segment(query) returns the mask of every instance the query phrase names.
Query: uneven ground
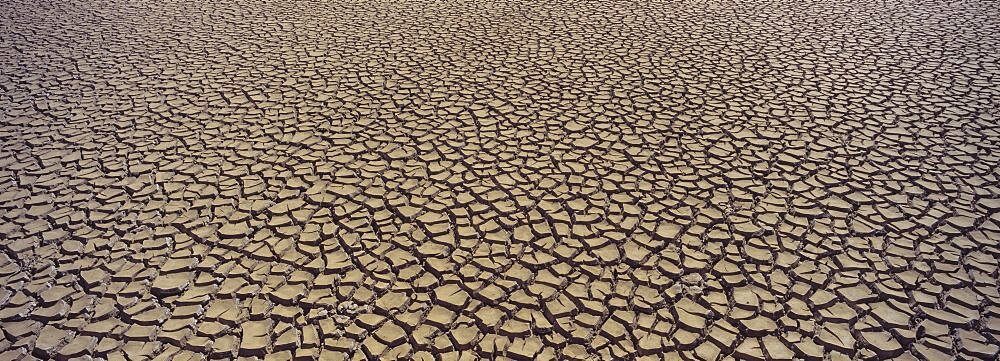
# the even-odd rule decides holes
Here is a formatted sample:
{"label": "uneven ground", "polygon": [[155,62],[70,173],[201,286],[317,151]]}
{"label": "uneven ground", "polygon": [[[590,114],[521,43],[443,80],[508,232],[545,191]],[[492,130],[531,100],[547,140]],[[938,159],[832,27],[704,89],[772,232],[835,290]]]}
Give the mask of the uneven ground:
{"label": "uneven ground", "polygon": [[997,359],[1000,332],[1000,172],[1000,5],[993,1],[441,1],[76,1],[3,1],[0,16],[0,360],[29,358],[188,359],[264,356],[268,359],[408,358],[623,359],[639,358],[738,359]]}

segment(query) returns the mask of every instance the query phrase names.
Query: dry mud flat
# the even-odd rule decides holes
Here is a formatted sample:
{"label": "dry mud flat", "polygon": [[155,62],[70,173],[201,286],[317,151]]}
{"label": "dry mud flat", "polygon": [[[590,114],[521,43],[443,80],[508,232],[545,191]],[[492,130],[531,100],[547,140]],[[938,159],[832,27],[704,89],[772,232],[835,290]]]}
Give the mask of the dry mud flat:
{"label": "dry mud flat", "polygon": [[997,359],[1000,324],[997,259],[1000,255],[1000,112],[1000,7],[994,1],[648,1],[446,1],[442,2],[14,1],[0,6],[0,359],[342,359],[817,359]]}

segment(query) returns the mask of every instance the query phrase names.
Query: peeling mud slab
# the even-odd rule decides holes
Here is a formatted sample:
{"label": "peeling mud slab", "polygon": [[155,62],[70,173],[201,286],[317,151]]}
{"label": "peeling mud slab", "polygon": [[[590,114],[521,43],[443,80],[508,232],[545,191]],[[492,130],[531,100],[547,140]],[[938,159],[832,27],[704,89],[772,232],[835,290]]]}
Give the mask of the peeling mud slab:
{"label": "peeling mud slab", "polygon": [[724,359],[997,359],[1000,324],[997,259],[1000,255],[1000,57],[1000,7],[994,1],[322,1],[13,1],[0,7],[0,360],[93,358],[111,360],[262,359]]}

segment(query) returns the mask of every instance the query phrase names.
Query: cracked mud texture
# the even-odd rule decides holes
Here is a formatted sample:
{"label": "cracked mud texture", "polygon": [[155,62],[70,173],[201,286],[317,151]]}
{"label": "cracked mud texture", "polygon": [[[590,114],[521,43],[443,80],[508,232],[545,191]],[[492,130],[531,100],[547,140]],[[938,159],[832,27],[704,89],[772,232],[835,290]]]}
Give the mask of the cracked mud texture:
{"label": "cracked mud texture", "polygon": [[6,1],[0,7],[0,360],[92,358],[113,360],[168,359],[516,359],[997,359],[1000,327],[997,259],[1000,255],[1000,111],[1000,6],[991,1],[539,1],[75,1]]}

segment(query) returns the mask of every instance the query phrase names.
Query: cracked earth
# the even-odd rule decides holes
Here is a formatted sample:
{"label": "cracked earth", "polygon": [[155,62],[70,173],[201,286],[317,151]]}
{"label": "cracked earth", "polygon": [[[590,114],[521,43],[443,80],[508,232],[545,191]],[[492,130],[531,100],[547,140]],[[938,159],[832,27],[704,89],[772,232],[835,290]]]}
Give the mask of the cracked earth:
{"label": "cracked earth", "polygon": [[0,6],[0,360],[34,359],[183,360],[254,358],[271,360],[356,359],[805,359],[996,360],[1000,335],[998,260],[1000,256],[1000,5],[991,1],[409,1],[11,1]]}

